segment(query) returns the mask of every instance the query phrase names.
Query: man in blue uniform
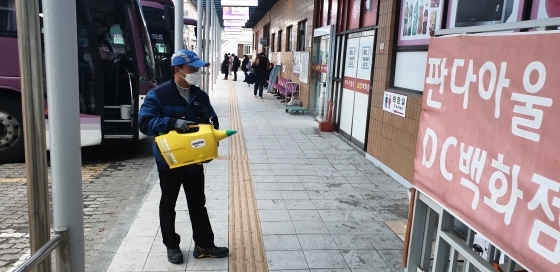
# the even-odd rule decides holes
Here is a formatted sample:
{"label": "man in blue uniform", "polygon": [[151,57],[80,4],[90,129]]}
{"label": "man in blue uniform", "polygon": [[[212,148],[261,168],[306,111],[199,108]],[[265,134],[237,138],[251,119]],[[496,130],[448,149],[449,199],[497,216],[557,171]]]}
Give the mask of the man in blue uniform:
{"label": "man in blue uniform", "polygon": [[[188,50],[181,50],[172,55],[172,63],[174,75],[172,79],[149,91],[139,112],[139,127],[142,133],[151,136],[155,136],[174,130],[187,133],[189,124],[203,123],[212,124],[217,130],[219,125],[217,116],[210,103],[208,95],[197,86],[201,78],[201,67],[210,66],[207,62],[200,60],[196,53]],[[203,165],[194,164],[170,170],[154,141],[153,151],[158,169],[162,194],[159,207],[160,224],[163,242],[167,248],[168,261],[172,263],[183,263],[183,256],[179,246],[181,237],[175,232],[175,205],[182,185],[186,196],[195,245],[193,253],[195,258],[203,258],[210,257],[217,258],[226,257],[230,251],[225,247],[216,247],[214,243],[214,236],[205,205],[204,180]]]}

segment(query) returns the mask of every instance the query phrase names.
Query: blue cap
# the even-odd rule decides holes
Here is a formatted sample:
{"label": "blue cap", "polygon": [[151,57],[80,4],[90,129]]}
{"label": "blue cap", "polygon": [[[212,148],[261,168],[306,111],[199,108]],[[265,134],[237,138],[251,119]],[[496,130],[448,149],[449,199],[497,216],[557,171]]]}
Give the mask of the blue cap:
{"label": "blue cap", "polygon": [[180,50],[178,51],[172,55],[172,66],[181,66],[186,64],[186,65],[197,68],[209,66],[209,63],[201,60],[195,52],[188,50]]}

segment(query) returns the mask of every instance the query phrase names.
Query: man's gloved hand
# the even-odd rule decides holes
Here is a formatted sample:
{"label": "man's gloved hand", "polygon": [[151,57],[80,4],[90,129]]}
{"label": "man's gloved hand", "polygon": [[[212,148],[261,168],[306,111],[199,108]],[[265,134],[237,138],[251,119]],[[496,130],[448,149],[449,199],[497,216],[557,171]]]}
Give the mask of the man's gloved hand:
{"label": "man's gloved hand", "polygon": [[181,119],[177,119],[175,123],[175,129],[179,132],[187,132],[189,129],[189,127],[187,126],[192,125],[197,123],[186,120]]}

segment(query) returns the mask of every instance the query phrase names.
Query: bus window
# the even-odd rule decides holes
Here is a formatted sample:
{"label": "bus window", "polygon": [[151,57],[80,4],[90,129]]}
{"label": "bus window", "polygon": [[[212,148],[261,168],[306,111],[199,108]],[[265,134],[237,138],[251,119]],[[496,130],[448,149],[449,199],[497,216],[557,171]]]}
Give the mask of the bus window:
{"label": "bus window", "polygon": [[83,8],[79,3],[76,7],[77,21],[77,31],[78,65],[79,87],[79,91],[80,113],[89,114],[94,114],[99,112],[102,104],[99,100],[100,95],[97,95],[96,72],[92,54],[94,50],[90,38],[87,21]]}
{"label": "bus window", "polygon": [[17,26],[15,6],[15,0],[0,0],[0,35],[17,35]]}

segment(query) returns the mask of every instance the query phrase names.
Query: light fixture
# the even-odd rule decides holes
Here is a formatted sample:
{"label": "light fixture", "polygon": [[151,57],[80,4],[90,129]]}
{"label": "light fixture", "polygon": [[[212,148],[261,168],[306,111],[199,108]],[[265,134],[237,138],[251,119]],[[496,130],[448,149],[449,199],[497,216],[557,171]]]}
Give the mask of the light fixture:
{"label": "light fixture", "polygon": [[223,7],[223,19],[226,20],[249,20],[249,7]]}
{"label": "light fixture", "polygon": [[242,6],[246,7],[253,6],[258,6],[258,0],[221,0],[221,5],[224,6]]}

